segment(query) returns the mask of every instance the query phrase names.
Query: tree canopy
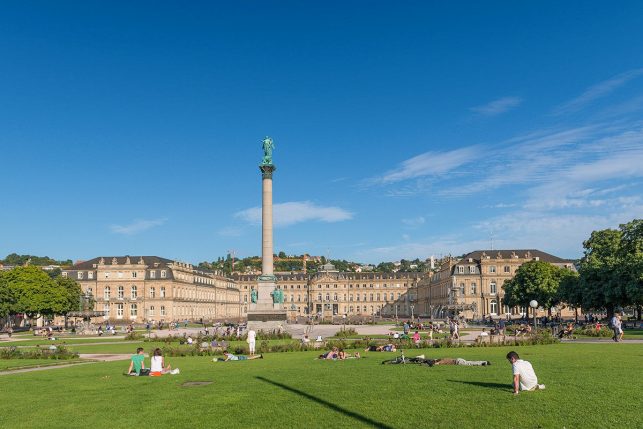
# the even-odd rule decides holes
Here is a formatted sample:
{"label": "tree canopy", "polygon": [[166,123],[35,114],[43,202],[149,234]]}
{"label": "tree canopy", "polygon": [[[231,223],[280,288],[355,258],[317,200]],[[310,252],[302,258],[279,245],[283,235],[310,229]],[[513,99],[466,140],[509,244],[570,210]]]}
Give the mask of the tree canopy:
{"label": "tree canopy", "polygon": [[503,288],[505,292],[504,303],[510,306],[523,306],[528,307],[531,300],[536,300],[541,307],[549,309],[558,303],[559,296],[558,292],[561,281],[564,277],[569,275],[564,272],[569,270],[564,269],[543,261],[530,261],[521,265],[517,270],[515,275],[512,279],[505,281]]}
{"label": "tree canopy", "polygon": [[[3,299],[0,305],[0,311],[9,314],[23,313],[31,317],[42,315],[64,314],[78,308],[81,290],[79,285],[73,280],[60,277],[53,279],[40,268],[33,266],[19,267],[0,273],[0,295]],[[6,303],[4,299],[5,295],[9,299]]]}

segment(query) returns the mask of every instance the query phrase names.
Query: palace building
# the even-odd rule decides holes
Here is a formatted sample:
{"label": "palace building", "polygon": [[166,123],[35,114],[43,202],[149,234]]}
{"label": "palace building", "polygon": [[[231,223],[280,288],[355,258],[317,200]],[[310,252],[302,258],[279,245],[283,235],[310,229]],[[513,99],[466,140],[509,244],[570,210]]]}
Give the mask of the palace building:
{"label": "palace building", "polygon": [[[331,263],[322,266],[318,272],[313,274],[297,273],[275,273],[278,288],[284,291],[284,306],[288,312],[289,320],[316,315],[328,320],[334,317],[360,318],[377,317],[413,317],[417,299],[417,286],[422,274],[418,272],[404,272],[390,273],[374,272],[362,273],[337,271]],[[251,288],[256,287],[257,275],[239,275],[234,278],[240,289],[244,306],[248,303]]]}
{"label": "palace building", "polygon": [[[485,318],[519,318],[526,314],[526,308],[511,308],[503,304],[504,291],[502,287],[505,281],[513,278],[517,269],[525,262],[538,260],[571,270],[576,270],[573,261],[560,258],[541,251],[533,250],[484,250],[471,252],[460,258],[447,257],[442,260],[442,264],[429,276],[420,281],[418,288],[418,304],[422,315],[433,318],[444,318],[452,314],[459,314],[468,319],[478,320]],[[569,309],[561,310],[561,315],[566,317],[572,314]]]}
{"label": "palace building", "polygon": [[191,321],[239,320],[245,317],[239,288],[233,279],[224,277],[221,273],[200,269],[190,264],[154,256],[128,256],[112,257],[96,257],[98,258],[76,264],[70,269],[63,270],[61,275],[74,279],[81,285],[82,292],[93,297],[95,310],[104,312],[103,320],[122,323],[153,321],[193,320]]}

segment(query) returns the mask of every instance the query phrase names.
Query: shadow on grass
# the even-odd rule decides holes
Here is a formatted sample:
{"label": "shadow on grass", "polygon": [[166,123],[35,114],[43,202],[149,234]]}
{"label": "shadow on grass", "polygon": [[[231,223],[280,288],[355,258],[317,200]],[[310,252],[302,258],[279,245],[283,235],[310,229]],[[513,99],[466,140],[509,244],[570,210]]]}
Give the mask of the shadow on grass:
{"label": "shadow on grass", "polygon": [[465,384],[474,386],[507,391],[512,392],[512,388],[506,383],[479,382],[473,381],[451,380],[446,381]]}
{"label": "shadow on grass", "polygon": [[332,410],[343,414],[359,421],[377,428],[388,429],[393,429],[392,427],[374,420],[370,418],[346,409],[327,401],[309,394],[305,392],[275,381],[270,380],[260,376],[256,376],[257,379],[273,385],[288,391],[299,395],[305,398],[318,403]]}

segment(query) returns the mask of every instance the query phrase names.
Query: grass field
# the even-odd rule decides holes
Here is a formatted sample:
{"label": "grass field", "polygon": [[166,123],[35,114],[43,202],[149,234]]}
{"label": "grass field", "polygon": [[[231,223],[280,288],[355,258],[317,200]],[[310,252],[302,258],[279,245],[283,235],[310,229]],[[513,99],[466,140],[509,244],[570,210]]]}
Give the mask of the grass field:
{"label": "grass field", "polygon": [[[250,428],[324,428],[329,427],[434,428],[580,428],[643,427],[640,405],[640,387],[643,383],[643,344],[564,344],[518,348],[521,357],[532,362],[541,382],[548,386],[545,391],[523,393],[514,397],[510,391],[511,369],[504,356],[510,348],[435,349],[416,351],[431,357],[455,357],[489,360],[493,363],[488,367],[381,365],[383,359],[395,356],[391,353],[367,353],[362,360],[330,361],[315,360],[315,352],[267,354],[263,360],[216,363],[205,357],[168,358],[173,366],[182,368],[180,375],[155,378],[122,376],[128,362],[100,363],[28,373],[1,376],[2,392],[9,395],[0,403],[0,428],[64,427],[121,428],[144,427],[164,428],[203,427]],[[208,381],[209,385],[182,387],[183,382]],[[24,406],[36,401],[38,406]]]}

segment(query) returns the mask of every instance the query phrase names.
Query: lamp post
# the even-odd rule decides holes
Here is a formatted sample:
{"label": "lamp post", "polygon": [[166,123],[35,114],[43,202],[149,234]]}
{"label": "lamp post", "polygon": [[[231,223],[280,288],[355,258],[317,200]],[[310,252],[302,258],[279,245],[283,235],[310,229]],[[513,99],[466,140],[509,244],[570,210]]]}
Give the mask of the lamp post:
{"label": "lamp post", "polygon": [[414,307],[416,307],[412,304],[410,305],[411,313],[411,321],[415,320],[414,319]]}
{"label": "lamp post", "polygon": [[535,300],[531,300],[529,304],[532,309],[533,313],[534,323],[534,333],[537,329],[536,322],[536,310],[538,306],[538,302]]}

